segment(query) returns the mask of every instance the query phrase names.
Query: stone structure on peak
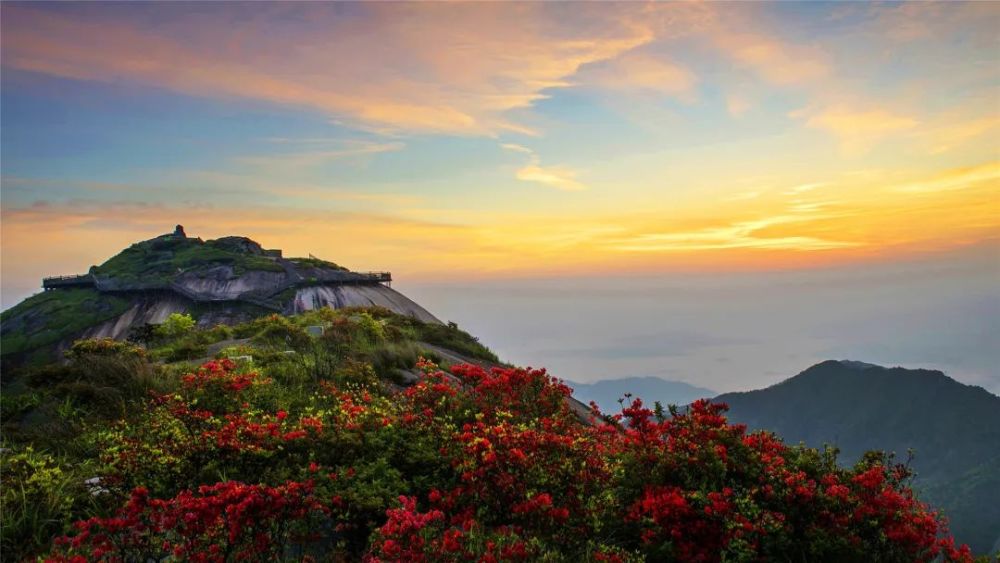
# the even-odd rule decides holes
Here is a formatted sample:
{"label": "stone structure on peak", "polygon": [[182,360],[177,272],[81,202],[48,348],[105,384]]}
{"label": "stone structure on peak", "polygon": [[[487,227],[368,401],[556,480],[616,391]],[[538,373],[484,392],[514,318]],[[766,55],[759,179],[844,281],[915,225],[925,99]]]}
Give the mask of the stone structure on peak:
{"label": "stone structure on peak", "polygon": [[[191,312],[201,325],[232,324],[272,313],[293,314],[319,308],[367,307],[377,306],[430,323],[442,322],[421,306],[391,288],[390,272],[356,272],[319,258],[284,258],[280,249],[268,249],[246,236],[230,236],[209,240],[188,236],[179,223],[172,232],[136,243],[84,274],[44,278],[42,284],[49,302],[75,303],[82,291],[94,293],[86,302],[99,310],[93,316],[105,319],[85,329],[68,331],[60,341],[62,347],[77,337],[101,337],[124,338],[134,326],[159,323],[173,312]],[[3,333],[21,329],[40,320],[34,305],[46,300],[39,295],[27,300],[10,312]],[[58,334],[61,329],[40,327]]]}

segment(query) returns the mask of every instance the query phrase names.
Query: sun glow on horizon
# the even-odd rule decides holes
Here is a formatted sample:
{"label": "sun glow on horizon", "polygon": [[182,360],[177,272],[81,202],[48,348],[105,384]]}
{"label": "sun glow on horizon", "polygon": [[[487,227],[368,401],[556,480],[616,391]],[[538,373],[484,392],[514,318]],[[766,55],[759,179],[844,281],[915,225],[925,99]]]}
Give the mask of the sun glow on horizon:
{"label": "sun glow on horizon", "polygon": [[241,233],[297,254],[313,253],[356,268],[387,268],[415,280],[593,274],[611,269],[632,272],[768,270],[899,260],[996,242],[1000,237],[1000,117],[995,36],[1000,10],[992,4],[515,4],[210,5],[196,14],[178,4],[46,5],[3,3],[3,283],[9,288],[33,288],[39,276],[102,261],[129,243],[154,236],[180,221],[202,238]]}

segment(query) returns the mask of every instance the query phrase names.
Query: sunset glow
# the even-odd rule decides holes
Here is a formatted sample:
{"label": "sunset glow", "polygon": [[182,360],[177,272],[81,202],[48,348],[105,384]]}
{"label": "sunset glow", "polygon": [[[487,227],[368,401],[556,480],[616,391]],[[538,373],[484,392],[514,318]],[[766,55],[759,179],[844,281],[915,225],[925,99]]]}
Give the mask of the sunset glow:
{"label": "sunset glow", "polygon": [[313,253],[355,268],[385,268],[409,280],[590,274],[613,268],[628,272],[762,270],[899,260],[976,245],[995,246],[1000,230],[1000,117],[996,34],[1000,13],[993,4],[833,4],[210,4],[193,11],[177,4],[3,4],[3,284],[20,297],[59,268],[86,269],[133,241],[165,232],[178,222],[203,238],[240,232],[293,254]]}

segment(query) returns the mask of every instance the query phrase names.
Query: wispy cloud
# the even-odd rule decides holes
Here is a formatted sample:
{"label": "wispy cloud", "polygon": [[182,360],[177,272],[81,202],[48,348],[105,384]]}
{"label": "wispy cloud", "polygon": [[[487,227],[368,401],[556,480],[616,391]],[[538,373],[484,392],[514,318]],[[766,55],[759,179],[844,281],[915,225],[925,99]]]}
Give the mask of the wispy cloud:
{"label": "wispy cloud", "polygon": [[[104,252],[183,221],[208,235],[237,233],[287,240],[279,243],[356,264],[376,257],[416,271],[533,272],[554,268],[598,271],[610,264],[655,269],[665,265],[743,263],[757,267],[765,255],[783,263],[952,247],[1000,233],[995,145],[997,132],[995,28],[1000,12],[988,4],[921,4],[857,5],[792,12],[766,4],[660,3],[489,3],[207,4],[195,12],[186,4],[2,3],[4,88],[15,100],[44,89],[67,123],[31,129],[13,151],[5,122],[3,197],[5,266],[90,253],[84,242]],[[154,170],[150,159],[129,159],[167,144],[120,147],[139,137],[120,133],[127,118],[104,129],[71,119],[98,90],[176,102],[178,95],[206,98],[217,103],[179,101],[177,108],[197,107],[207,118],[182,136],[238,122],[235,133],[210,138],[232,143],[214,160],[182,146]],[[85,127],[107,134],[90,137],[98,150],[83,154],[74,135],[57,148],[58,127]],[[52,134],[52,148],[24,157],[42,134]],[[31,236],[48,228],[64,234],[45,239]],[[41,76],[100,82],[100,88]],[[99,108],[115,117],[113,95]],[[568,199],[539,189],[578,192]]]}
{"label": "wispy cloud", "polygon": [[[296,152],[276,153],[238,157],[234,160],[239,164],[267,168],[299,168],[315,166],[337,160],[353,159],[402,150],[406,145],[401,142],[380,143],[352,141],[348,142],[338,141],[333,143],[337,147],[321,150],[312,150]],[[301,141],[294,144],[303,144]]]}
{"label": "wispy cloud", "polygon": [[783,192],[786,195],[796,195],[812,191],[818,188],[824,187],[829,185],[829,182],[812,182],[810,183],[802,184],[789,188]]}
{"label": "wispy cloud", "polygon": [[816,111],[804,110],[791,113],[793,117],[803,117],[807,127],[825,130],[833,134],[839,139],[842,152],[849,156],[857,156],[866,152],[882,139],[899,132],[912,130],[920,123],[912,117],[895,114],[881,108],[861,109],[845,106],[833,106]]}
{"label": "wispy cloud", "polygon": [[968,143],[982,138],[990,133],[995,133],[1000,127],[1000,113],[995,111],[993,115],[963,116],[948,114],[944,115],[940,121],[920,132],[920,136],[931,155],[939,155],[963,147]]}
{"label": "wispy cloud", "polygon": [[758,190],[748,191],[740,192],[724,198],[727,201],[742,201],[751,200],[760,197],[763,192]]}
{"label": "wispy cloud", "polygon": [[534,155],[534,151],[522,145],[517,144],[513,143],[501,143],[501,148],[511,151],[518,152],[531,155]]}
{"label": "wispy cloud", "polygon": [[561,191],[584,191],[587,187],[577,180],[577,172],[564,166],[542,166],[540,157],[531,149],[521,145],[509,143],[502,143],[501,147],[506,150],[528,155],[529,162],[517,170],[515,177],[522,181],[539,183]]}
{"label": "wispy cloud", "polygon": [[[273,186],[275,196],[263,203],[243,202],[181,204],[174,201],[146,203],[81,198],[16,206],[5,200],[0,219],[4,243],[4,285],[29,287],[56,271],[83,271],[129,243],[166,231],[179,222],[202,238],[242,233],[300,256],[310,252],[356,268],[389,268],[411,278],[435,279],[443,271],[452,276],[519,275],[543,272],[599,272],[613,267],[646,272],[674,268],[722,268],[736,264],[760,269],[901,256],[997,239],[1000,234],[998,186],[1000,170],[995,162],[964,169],[947,169],[901,177],[890,172],[833,180],[823,195],[844,195],[812,201],[801,199],[812,192],[789,196],[771,188],[745,200],[712,203],[710,209],[635,209],[628,213],[601,212],[578,217],[555,213],[505,213],[492,210],[451,211],[429,204],[410,214],[412,201],[377,201],[371,211],[343,210],[323,205],[326,197],[352,200],[380,198],[379,194],[327,191],[321,186]],[[288,199],[300,194],[309,206],[292,206]]]}
{"label": "wispy cloud", "polygon": [[905,193],[931,193],[965,189],[981,185],[986,185],[994,190],[997,197],[996,206],[1000,209],[1000,161],[976,166],[950,170],[927,179],[908,182],[893,186],[894,191]]}
{"label": "wispy cloud", "polygon": [[618,94],[629,93],[662,96],[672,96],[687,103],[696,102],[698,78],[692,70],[671,60],[664,54],[641,51],[637,49],[625,53],[609,61],[591,65],[579,73],[580,82],[590,87],[598,87]]}
{"label": "wispy cloud", "polygon": [[523,181],[540,183],[562,191],[579,191],[587,188],[575,179],[576,172],[568,168],[557,166],[542,166],[538,164],[530,164],[519,169],[516,175],[518,179]]}
{"label": "wispy cloud", "polygon": [[746,221],[740,221],[724,226],[702,228],[688,231],[643,233],[615,241],[611,246],[615,249],[628,252],[685,252],[711,250],[742,249],[767,249],[805,251],[839,249],[861,246],[859,242],[821,238],[813,236],[779,236],[769,235],[763,231],[770,227],[810,221],[824,217],[803,213],[781,215]]}
{"label": "wispy cloud", "polygon": [[[96,7],[84,17],[75,17],[71,10],[5,5],[3,23],[3,63],[5,67],[71,78],[144,84],[199,96],[247,98],[319,110],[340,121],[383,132],[424,132],[466,135],[495,135],[503,131],[531,132],[531,128],[504,115],[511,109],[526,108],[546,97],[545,90],[560,87],[584,65],[613,58],[654,38],[651,31],[636,22],[609,20],[598,10],[572,8],[575,17],[585,17],[589,10],[601,26],[562,27],[557,35],[546,32],[547,26],[524,25],[525,21],[551,21],[569,8],[533,4],[509,5],[438,5],[434,4],[341,6],[302,3],[293,7],[262,4],[236,23],[221,6],[195,12],[184,6],[164,4],[156,27],[139,18],[125,18],[129,12]],[[239,38],[266,24],[269,31],[242,42]],[[291,10],[304,17],[289,20],[278,16]]]}
{"label": "wispy cloud", "polygon": [[809,83],[824,79],[832,73],[832,66],[827,55],[819,48],[813,45],[792,43],[774,35],[762,33],[747,28],[747,24],[753,21],[753,15],[731,10],[717,12],[709,35],[717,48],[737,65],[747,69],[771,83],[780,86]]}
{"label": "wispy cloud", "polygon": [[6,199],[4,209],[16,209],[34,201],[64,202],[69,201],[105,201],[120,204],[134,204],[140,202],[157,205],[173,202],[201,201],[207,204],[224,206],[233,205],[245,206],[249,203],[283,205],[307,203],[313,209],[325,208],[338,203],[374,203],[385,209],[411,207],[424,203],[426,199],[423,195],[347,188],[263,175],[259,171],[230,173],[211,170],[174,170],[170,179],[162,183],[122,183],[82,181],[48,178],[29,178],[6,176],[0,178]]}

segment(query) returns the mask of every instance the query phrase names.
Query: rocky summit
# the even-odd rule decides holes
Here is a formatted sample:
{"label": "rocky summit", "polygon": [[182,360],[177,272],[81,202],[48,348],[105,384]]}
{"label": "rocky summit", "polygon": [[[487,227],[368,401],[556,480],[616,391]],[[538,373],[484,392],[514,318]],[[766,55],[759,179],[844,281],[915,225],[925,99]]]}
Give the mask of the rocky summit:
{"label": "rocky summit", "polygon": [[108,337],[122,339],[141,326],[161,323],[173,313],[189,313],[203,326],[238,323],[271,313],[293,314],[326,307],[334,308],[380,306],[427,323],[441,322],[424,308],[391,288],[390,272],[356,272],[317,257],[285,258],[281,250],[263,248],[258,242],[243,236],[230,236],[209,240],[188,236],[179,224],[173,232],[134,244],[84,274],[52,277],[42,280],[43,291],[2,313],[2,355],[5,363],[19,363],[51,359],[78,338]]}

